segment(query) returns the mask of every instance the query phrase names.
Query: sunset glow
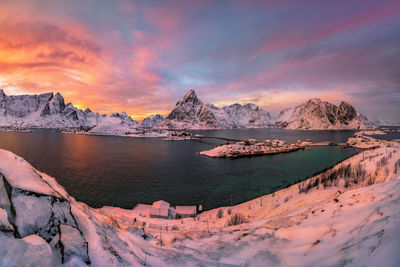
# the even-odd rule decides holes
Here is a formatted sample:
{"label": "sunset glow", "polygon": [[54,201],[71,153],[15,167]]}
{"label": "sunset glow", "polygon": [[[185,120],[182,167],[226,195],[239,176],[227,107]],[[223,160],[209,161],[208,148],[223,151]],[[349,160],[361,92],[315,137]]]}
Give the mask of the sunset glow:
{"label": "sunset glow", "polygon": [[400,1],[308,1],[308,5],[295,1],[176,1],[170,2],[130,1],[11,1],[0,1],[0,86],[8,94],[41,93],[51,91],[60,93],[77,107],[103,113],[127,111],[136,120],[159,113],[165,116],[188,89],[195,88],[203,101],[219,105],[252,102],[271,112],[275,118],[281,109],[297,104],[311,97],[317,97],[337,103],[343,100],[349,101],[360,111],[373,118],[384,118],[395,121],[400,113],[399,63],[400,59]]}

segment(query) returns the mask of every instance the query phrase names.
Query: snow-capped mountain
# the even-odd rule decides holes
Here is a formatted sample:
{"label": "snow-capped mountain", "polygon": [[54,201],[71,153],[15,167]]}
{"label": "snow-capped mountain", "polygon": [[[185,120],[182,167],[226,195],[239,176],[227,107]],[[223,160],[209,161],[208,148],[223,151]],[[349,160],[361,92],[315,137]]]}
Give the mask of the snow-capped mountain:
{"label": "snow-capped mountain", "polygon": [[113,113],[109,115],[102,115],[97,125],[95,125],[91,130],[90,128],[90,132],[96,134],[102,134],[117,135],[127,133],[131,133],[137,129],[134,129],[138,126],[138,122],[134,120],[124,112],[121,113]]}
{"label": "snow-capped mountain", "polygon": [[84,126],[85,127],[91,127],[97,124],[101,116],[97,113],[93,113],[89,110],[83,111],[73,106],[71,103],[65,104],[63,96],[59,93],[47,93],[36,95],[16,95],[8,96],[0,88],[0,126],[7,126],[28,127],[51,128],[76,127]]}
{"label": "snow-capped mountain", "polygon": [[232,128],[240,128],[263,127],[272,126],[272,120],[270,115],[267,111],[260,109],[257,105],[249,103],[250,104],[241,105],[236,103],[232,105],[223,107],[224,111],[228,114],[232,122]]}
{"label": "snow-capped mountain", "polygon": [[245,105],[235,104],[221,108],[215,106],[211,104],[205,104],[199,100],[194,90],[190,90],[183,98],[182,100],[178,101],[175,108],[170,113],[163,122],[157,125],[156,128],[181,129],[227,129],[236,128],[259,127],[266,127],[272,125],[270,114],[254,104],[247,104]]}
{"label": "snow-capped mountain", "polygon": [[164,121],[164,117],[162,115],[158,114],[154,115],[156,116],[151,116],[144,119],[143,120],[140,124],[139,126],[145,128],[152,128],[160,123]]}
{"label": "snow-capped mountain", "polygon": [[46,93],[38,95],[18,95],[8,96],[0,88],[0,126],[13,126],[23,128],[37,127],[38,128],[54,128],[58,129],[65,128],[87,128],[91,133],[100,134],[120,134],[132,131],[139,124],[124,112],[120,113],[115,113],[107,115],[102,115],[93,112],[88,108],[84,111],[73,106],[71,103],[65,104],[63,96],[59,93]]}
{"label": "snow-capped mountain", "polygon": [[315,98],[309,100],[306,102],[293,108],[286,109],[280,112],[279,118],[276,121],[276,126],[288,129],[364,129],[373,126],[364,115],[357,112],[350,104],[343,102],[338,106],[331,103]]}

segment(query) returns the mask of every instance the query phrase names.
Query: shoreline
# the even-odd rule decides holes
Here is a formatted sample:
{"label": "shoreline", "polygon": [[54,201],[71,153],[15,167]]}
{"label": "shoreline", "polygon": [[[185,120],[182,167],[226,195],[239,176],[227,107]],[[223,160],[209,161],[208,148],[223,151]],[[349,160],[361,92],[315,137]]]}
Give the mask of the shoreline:
{"label": "shoreline", "polygon": [[[310,265],[314,262],[322,262],[337,265],[346,253],[352,253],[354,259],[353,263],[363,263],[377,260],[375,254],[366,258],[361,255],[370,248],[366,245],[356,248],[349,248],[344,251],[339,249],[353,240],[358,244],[377,242],[380,235],[371,235],[383,229],[385,237],[392,236],[396,241],[400,233],[394,232],[399,222],[396,216],[399,206],[392,201],[400,198],[396,188],[400,189],[400,143],[392,141],[386,146],[362,151],[327,170],[286,188],[233,206],[221,207],[202,212],[194,218],[170,220],[156,218],[142,219],[134,211],[115,207],[92,208],[68,195],[64,188],[57,183],[56,179],[36,170],[26,161],[12,153],[0,149],[0,174],[14,193],[9,197],[17,214],[25,219],[9,226],[11,232],[25,229],[31,219],[51,211],[55,207],[51,206],[38,207],[41,213],[34,214],[32,210],[17,205],[16,198],[21,188],[28,192],[37,192],[17,197],[29,198],[32,202],[42,195],[50,194],[52,199],[61,199],[71,207],[62,214],[55,212],[55,216],[72,216],[73,220],[69,225],[54,229],[55,232],[70,229],[71,236],[77,236],[72,247],[65,240],[62,233],[60,241],[64,246],[64,252],[77,248],[74,261],[91,262],[94,266],[101,266],[111,262],[122,262],[126,265],[138,265],[142,264],[174,266],[186,266],[189,262],[207,265],[249,263],[249,259],[255,266],[271,262],[257,256],[264,252],[265,244],[276,258],[273,265],[286,266]],[[29,234],[46,246],[50,254],[38,254],[29,260],[49,258],[58,251],[51,241],[53,237],[32,228],[33,233],[27,232],[20,237],[5,235],[0,230],[0,238],[5,242],[19,242]],[[45,227],[52,224],[41,217],[40,223]],[[374,229],[352,233],[351,229]],[[12,251],[20,247],[16,245],[4,249]],[[383,257],[394,256],[390,250]],[[325,253],[333,249],[334,255]],[[66,255],[65,261],[73,260]],[[381,252],[379,244],[375,249]],[[381,220],[385,214],[388,219]],[[330,234],[333,227],[335,234]],[[334,244],[334,248],[327,244]]]}

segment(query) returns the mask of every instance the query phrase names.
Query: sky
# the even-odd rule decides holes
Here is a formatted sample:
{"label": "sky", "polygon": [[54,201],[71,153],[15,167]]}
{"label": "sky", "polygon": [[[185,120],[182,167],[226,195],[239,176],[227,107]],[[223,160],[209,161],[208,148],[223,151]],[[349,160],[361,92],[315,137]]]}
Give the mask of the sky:
{"label": "sky", "polygon": [[330,1],[276,0],[250,1],[232,0],[170,1],[30,0],[0,0],[0,86],[8,94],[27,94],[50,92],[60,92],[67,101],[82,109],[89,107],[93,111],[104,113],[125,111],[136,120],[159,113],[165,116],[189,89],[195,89],[201,101],[219,106],[236,103],[255,103],[276,117],[282,109],[294,106],[310,98],[316,97],[337,104],[344,100],[369,117],[400,122],[400,0],[340,0]]}

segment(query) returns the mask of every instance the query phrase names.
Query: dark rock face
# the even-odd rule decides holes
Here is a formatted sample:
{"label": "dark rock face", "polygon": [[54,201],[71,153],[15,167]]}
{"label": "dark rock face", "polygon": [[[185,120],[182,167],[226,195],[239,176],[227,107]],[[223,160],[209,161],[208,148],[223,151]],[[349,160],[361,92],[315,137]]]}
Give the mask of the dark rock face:
{"label": "dark rock face", "polygon": [[341,102],[337,111],[337,118],[341,123],[348,124],[348,122],[356,118],[357,114],[357,113],[353,106],[345,102]]}
{"label": "dark rock face", "polygon": [[70,103],[64,108],[63,113],[67,118],[72,120],[74,121],[78,121],[79,119],[78,112],[76,108],[71,104]]}

